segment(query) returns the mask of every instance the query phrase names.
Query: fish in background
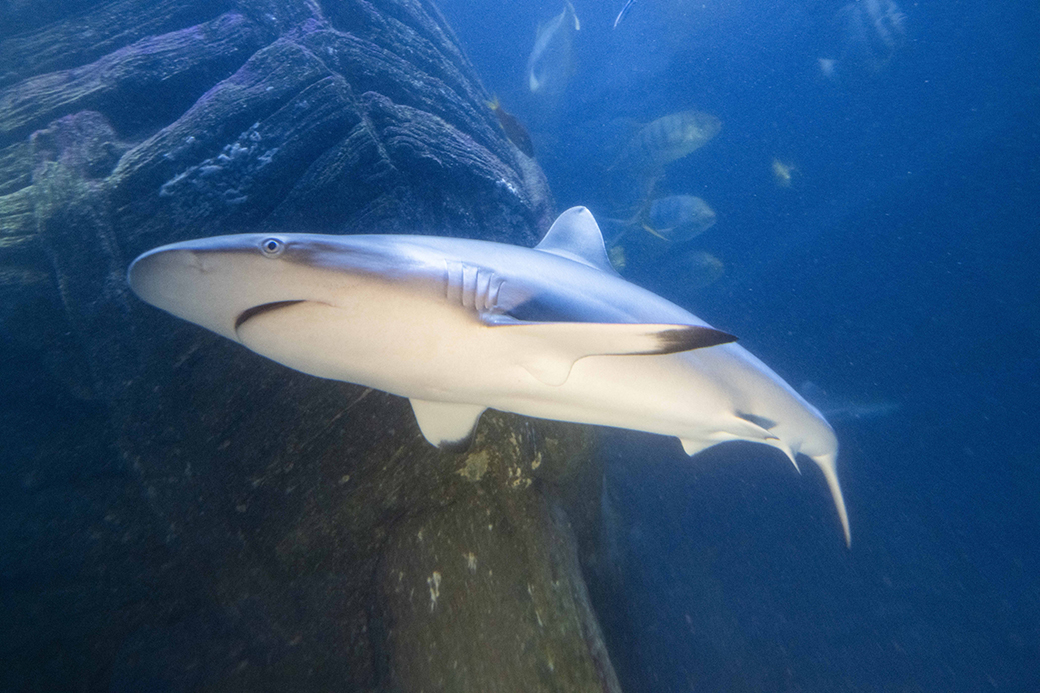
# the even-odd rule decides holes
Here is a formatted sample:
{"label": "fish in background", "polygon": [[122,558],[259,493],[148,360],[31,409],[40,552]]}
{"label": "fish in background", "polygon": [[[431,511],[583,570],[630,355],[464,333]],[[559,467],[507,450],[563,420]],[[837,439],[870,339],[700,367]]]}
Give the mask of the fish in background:
{"label": "fish in background", "polygon": [[841,8],[835,16],[844,40],[844,47],[840,61],[820,60],[820,66],[825,75],[834,78],[838,64],[852,63],[875,75],[885,69],[906,41],[906,16],[894,0],[856,0]]}
{"label": "fish in background", "polygon": [[664,166],[690,154],[706,144],[721,131],[722,123],[717,117],[700,111],[689,110],[670,114],[657,119],[642,127],[624,146],[616,162],[611,168],[646,175],[659,175]]}
{"label": "fish in background", "polygon": [[880,400],[876,401],[849,400],[832,396],[812,381],[805,381],[799,389],[800,394],[811,404],[816,407],[825,418],[832,423],[876,419],[885,417],[898,411],[901,406],[898,402]]}
{"label": "fish in background", "polygon": [[510,141],[529,158],[534,158],[534,149],[529,133],[518,119],[504,109],[496,95],[488,104],[489,108],[494,112],[502,129]]}
{"label": "fish in background", "polygon": [[613,24],[613,28],[615,30],[628,13],[635,2],[635,0],[627,0],[617,16]]}
{"label": "fish in background", "polygon": [[[653,197],[654,180],[645,202],[630,219],[607,218],[603,219],[620,228],[608,241],[608,254],[613,267],[618,270],[631,269],[637,272],[651,270],[669,275],[688,289],[701,289],[717,281],[724,273],[724,265],[719,259],[709,253],[689,247],[687,243],[713,226],[717,220],[716,212],[701,198],[686,193]],[[645,234],[632,234],[633,229],[642,230]]]}
{"label": "fish in background", "polygon": [[618,240],[631,228],[640,228],[658,239],[674,243],[682,243],[694,238],[713,226],[717,221],[716,212],[702,199],[693,195],[679,194],[647,199],[632,218],[624,219],[611,218],[606,220],[622,226],[624,230],[613,239]]}
{"label": "fish in background", "polygon": [[837,60],[833,58],[818,58],[818,65],[821,76],[828,80],[836,79],[837,71]]}
{"label": "fish in background", "polygon": [[779,187],[787,188],[792,186],[794,176],[798,173],[797,167],[793,164],[781,161],[778,157],[772,160],[771,168],[775,183]]}
{"label": "fish in background", "polygon": [[[621,226],[622,230],[614,235],[608,246],[608,256],[613,267],[619,272],[628,271],[636,275],[649,274],[669,277],[671,282],[682,292],[704,289],[718,280],[725,274],[725,267],[722,261],[710,253],[691,246],[686,242],[703,232],[698,226],[710,227],[715,221],[714,213],[704,202],[705,208],[711,213],[710,222],[704,215],[675,227],[661,226],[659,231],[638,221],[638,214],[635,220],[605,219],[613,224]],[[662,200],[680,197],[701,200],[692,196],[671,196]],[[630,232],[634,228],[647,231],[637,235]],[[705,214],[701,210],[697,215]]]}
{"label": "fish in background", "polygon": [[699,235],[713,226],[716,222],[716,212],[702,199],[696,196],[680,194],[653,199],[641,212],[639,221],[642,228],[653,235],[664,240],[679,243],[687,241]]}
{"label": "fish in background", "polygon": [[552,94],[562,92],[568,82],[573,68],[571,52],[574,34],[580,30],[580,23],[573,6],[569,0],[565,0],[564,8],[561,13],[538,27],[534,45],[527,64],[527,79],[529,91],[536,94]]}
{"label": "fish in background", "polygon": [[697,290],[706,288],[721,278],[725,272],[725,267],[722,261],[711,253],[700,250],[688,249],[677,253],[673,253],[669,262],[662,268],[680,281],[687,290]]}

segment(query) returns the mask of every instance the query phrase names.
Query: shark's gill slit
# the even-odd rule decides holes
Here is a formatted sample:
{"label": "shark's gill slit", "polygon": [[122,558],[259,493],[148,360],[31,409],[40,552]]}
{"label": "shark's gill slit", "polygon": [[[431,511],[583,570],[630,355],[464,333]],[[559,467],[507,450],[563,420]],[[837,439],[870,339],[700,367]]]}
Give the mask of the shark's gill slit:
{"label": "shark's gill slit", "polygon": [[304,302],[303,300],[287,300],[262,304],[250,308],[242,312],[237,318],[235,322],[234,328],[236,332],[244,323],[258,315]]}

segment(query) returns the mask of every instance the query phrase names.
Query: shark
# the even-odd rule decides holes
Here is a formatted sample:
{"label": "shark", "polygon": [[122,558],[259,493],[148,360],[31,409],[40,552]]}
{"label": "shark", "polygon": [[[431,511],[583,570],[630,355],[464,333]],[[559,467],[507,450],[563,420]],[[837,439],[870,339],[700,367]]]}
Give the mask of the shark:
{"label": "shark", "polygon": [[823,471],[848,545],[851,541],[848,517],[837,473],[838,440],[825,418],[787,383],[727,334],[664,298],[625,280],[611,266],[599,227],[588,208],[574,207],[562,213],[535,248],[461,238],[415,235],[236,234],[172,243],[141,254],[128,268],[128,284],[140,300],[196,324],[290,368],[319,377],[359,384],[409,399],[422,435],[434,446],[466,446],[486,408],[539,418],[635,430],[676,437],[689,456],[721,443],[743,439],[780,449],[798,469],[796,457],[804,454]]}

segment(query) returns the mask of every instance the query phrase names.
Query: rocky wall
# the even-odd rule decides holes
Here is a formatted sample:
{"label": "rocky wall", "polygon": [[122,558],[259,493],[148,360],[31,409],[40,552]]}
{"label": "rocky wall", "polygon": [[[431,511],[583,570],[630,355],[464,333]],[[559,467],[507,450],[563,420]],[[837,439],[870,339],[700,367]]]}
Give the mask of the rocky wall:
{"label": "rocky wall", "polygon": [[585,590],[577,555],[596,524],[600,479],[587,430],[488,412],[469,452],[439,452],[422,439],[407,402],[380,392],[298,374],[138,302],[126,288],[125,270],[132,257],[159,244],[206,235],[263,230],[457,235],[531,245],[551,222],[552,202],[543,174],[500,131],[476,75],[435,7],[419,0],[270,1],[117,0],[113,2],[5,3],[0,12],[0,342],[5,358],[0,365],[0,458],[0,613],[0,687],[5,690],[618,691],[618,686]]}

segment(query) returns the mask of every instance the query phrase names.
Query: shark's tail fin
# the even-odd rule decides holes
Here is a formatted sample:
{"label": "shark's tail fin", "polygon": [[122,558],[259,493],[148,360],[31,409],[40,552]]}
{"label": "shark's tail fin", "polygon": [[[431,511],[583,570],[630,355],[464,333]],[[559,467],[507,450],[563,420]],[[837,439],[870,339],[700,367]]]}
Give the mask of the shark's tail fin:
{"label": "shark's tail fin", "polygon": [[838,478],[836,466],[836,451],[810,457],[824,474],[840,519],[847,545],[851,547],[851,538],[849,522],[846,508]]}

